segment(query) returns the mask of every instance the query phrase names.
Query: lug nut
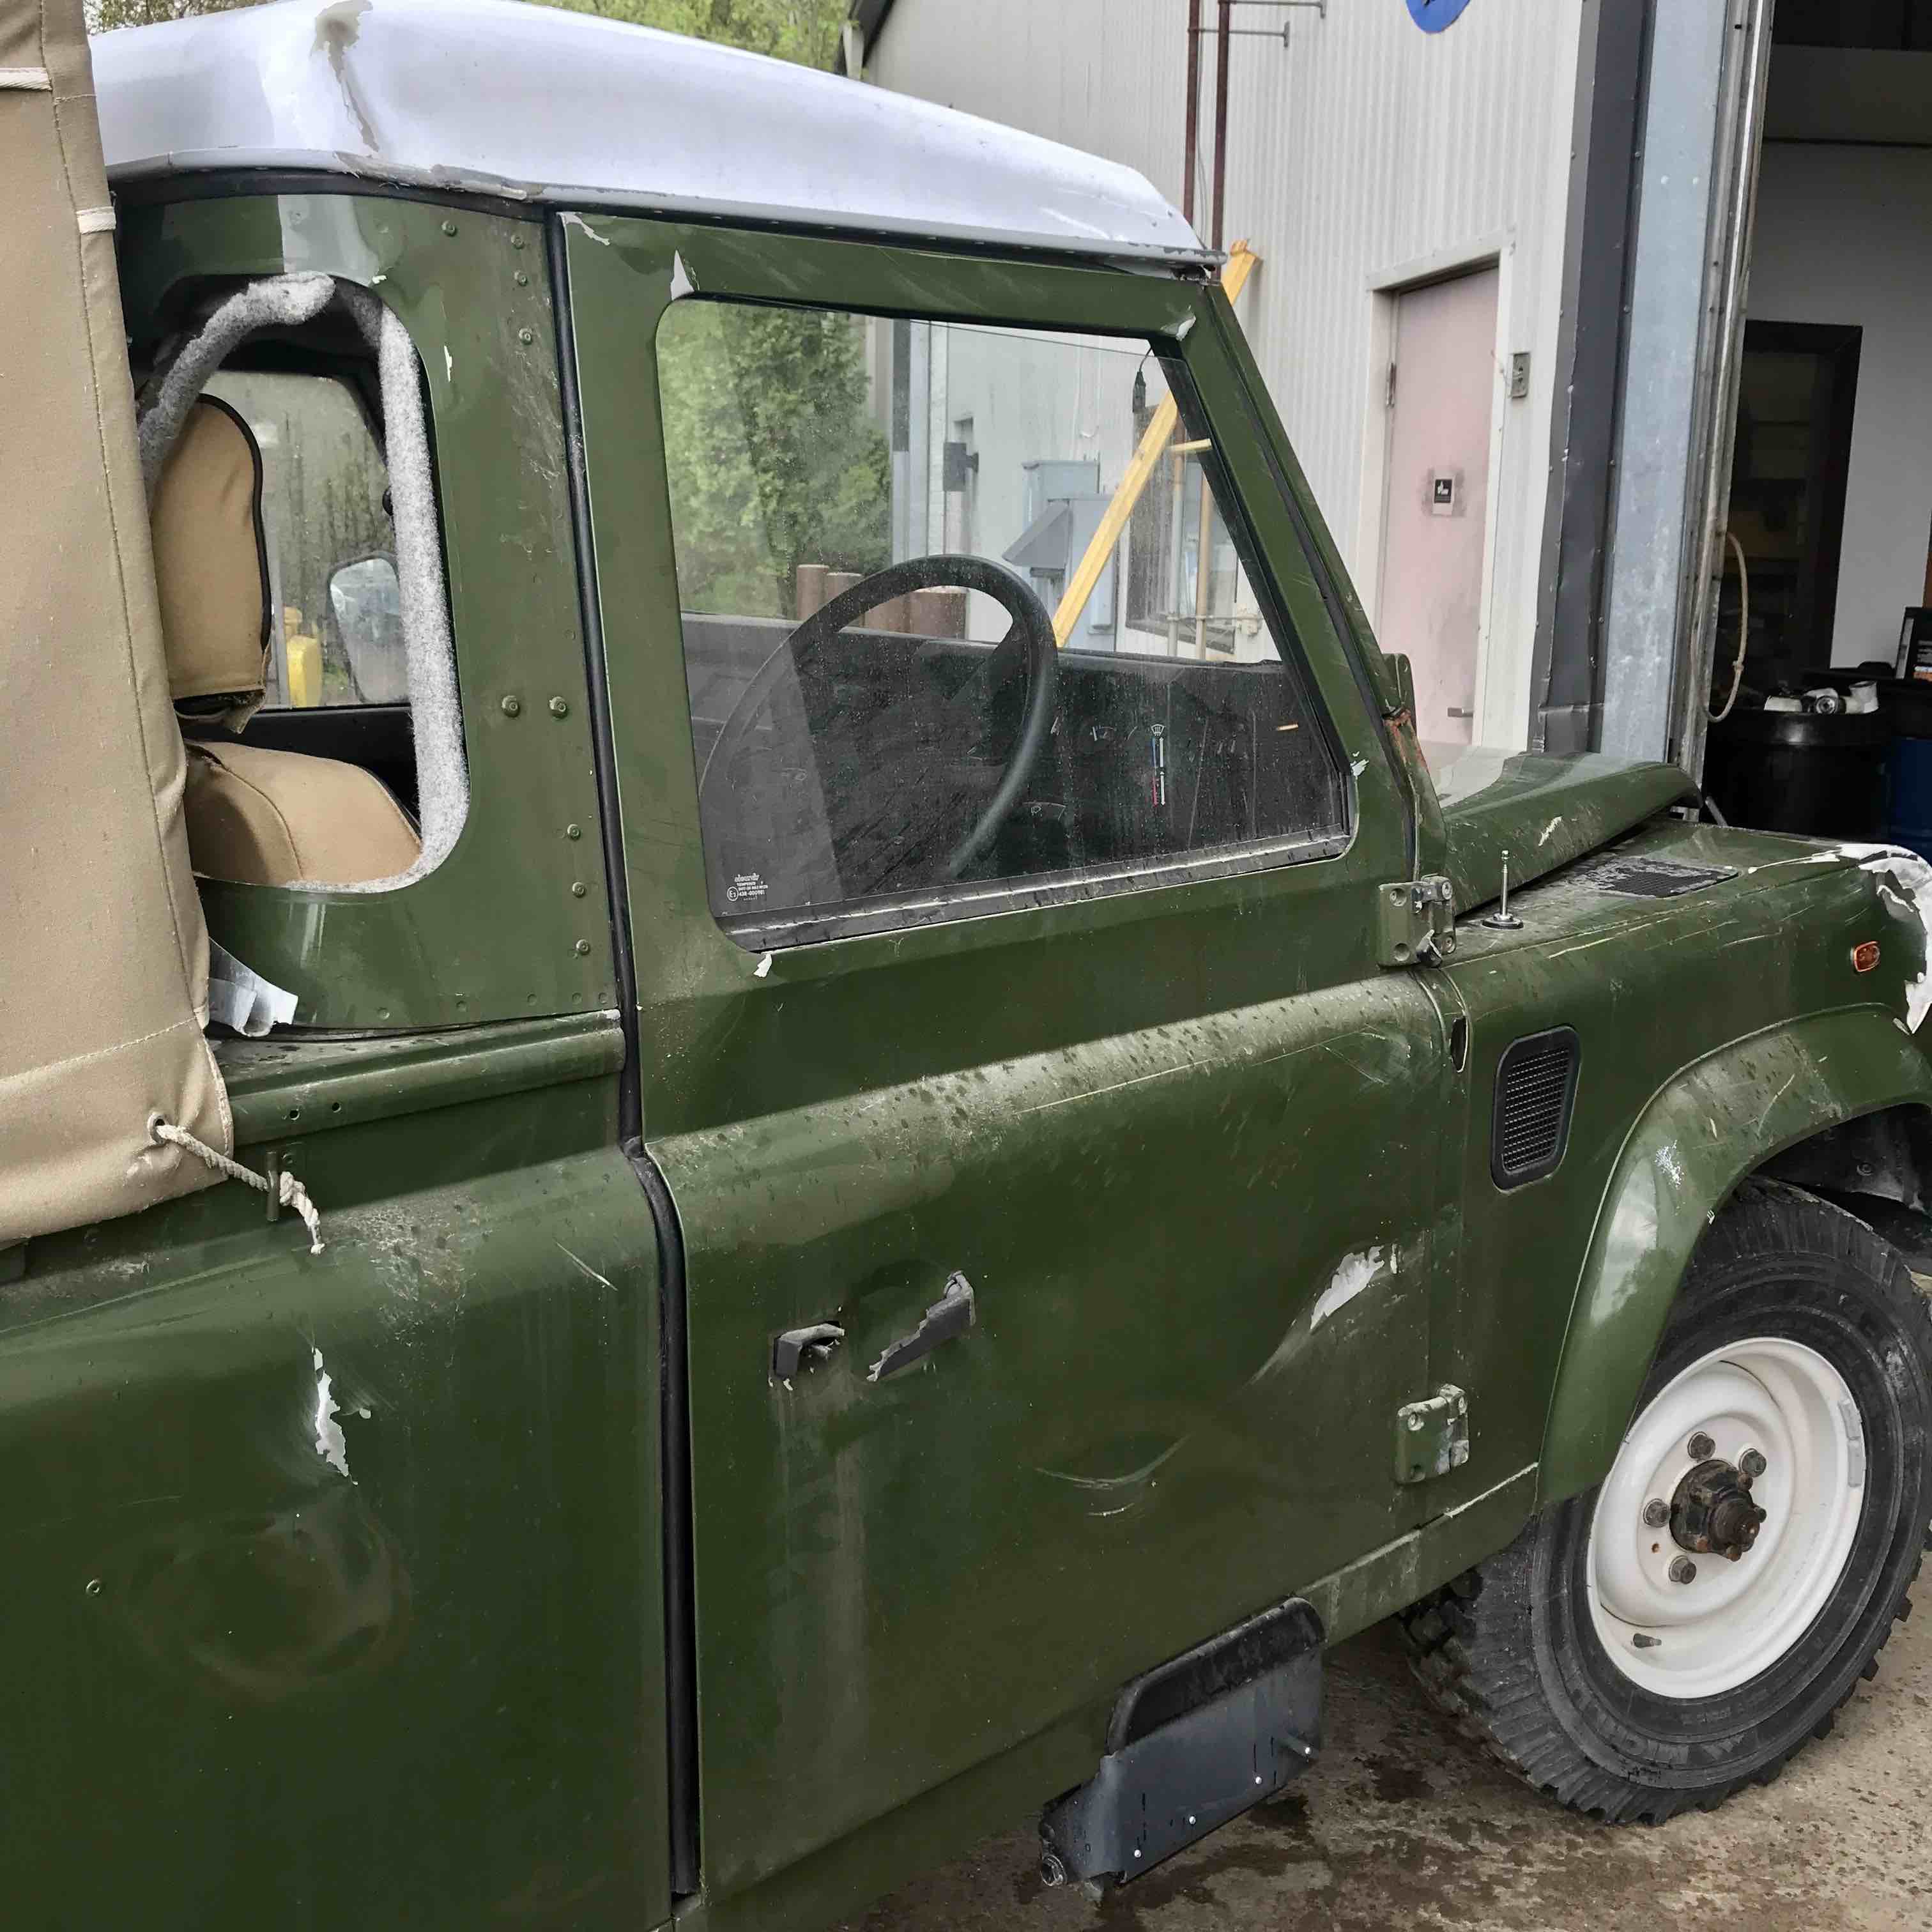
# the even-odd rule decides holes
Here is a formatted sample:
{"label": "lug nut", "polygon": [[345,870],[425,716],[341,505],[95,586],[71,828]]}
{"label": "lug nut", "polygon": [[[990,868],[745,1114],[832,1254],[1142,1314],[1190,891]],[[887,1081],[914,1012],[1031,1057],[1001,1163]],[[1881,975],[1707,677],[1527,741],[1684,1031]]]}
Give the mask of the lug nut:
{"label": "lug nut", "polygon": [[1766,1457],[1760,1451],[1752,1449],[1745,1451],[1740,1460],[1740,1468],[1744,1477],[1754,1480],[1762,1474],[1768,1466]]}
{"label": "lug nut", "polygon": [[1668,1573],[1670,1580],[1679,1585],[1688,1585],[1694,1580],[1697,1573],[1696,1564],[1688,1556],[1681,1556],[1672,1560]]}
{"label": "lug nut", "polygon": [[1642,1520],[1646,1526],[1652,1528],[1660,1528],[1668,1522],[1670,1517],[1669,1505],[1660,1498],[1652,1498],[1645,1504],[1642,1512]]}
{"label": "lug nut", "polygon": [[1708,1459],[1714,1454],[1715,1445],[1714,1440],[1708,1434],[1700,1432],[1690,1437],[1687,1447],[1692,1459],[1700,1461]]}

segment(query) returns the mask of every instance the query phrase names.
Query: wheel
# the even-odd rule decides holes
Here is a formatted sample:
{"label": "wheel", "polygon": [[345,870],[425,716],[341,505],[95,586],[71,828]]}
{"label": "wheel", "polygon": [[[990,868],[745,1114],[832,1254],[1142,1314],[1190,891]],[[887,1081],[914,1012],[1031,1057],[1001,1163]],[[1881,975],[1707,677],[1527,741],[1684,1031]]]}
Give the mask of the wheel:
{"label": "wheel", "polygon": [[1402,1616],[1415,1670],[1431,1694],[1509,1766],[1564,1803],[1612,1822],[1660,1822],[1689,1807],[1711,1808],[1749,1782],[1768,1782],[1808,1738],[1824,1736],[1859,1677],[1870,1678],[1894,1622],[1906,1615],[1932,1510],[1932,1319],[1896,1252],[1854,1216],[1791,1187],[1753,1181],[1716,1217],[1693,1261],[1633,1422],[1610,1473],[1597,1489],[1543,1512],[1510,1546]]}

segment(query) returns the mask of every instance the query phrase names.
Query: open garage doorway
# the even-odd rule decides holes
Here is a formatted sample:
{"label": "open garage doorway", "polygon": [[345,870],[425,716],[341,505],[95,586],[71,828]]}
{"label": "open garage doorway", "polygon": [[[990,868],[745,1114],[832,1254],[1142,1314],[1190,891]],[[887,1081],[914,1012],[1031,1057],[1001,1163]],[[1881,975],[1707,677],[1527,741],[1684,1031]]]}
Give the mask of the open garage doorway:
{"label": "open garage doorway", "polygon": [[1726,571],[1712,660],[1705,782],[1718,808],[1736,821],[1818,836],[1886,838],[1932,851],[1932,0],[1778,0],[1761,154],[1726,536]]}

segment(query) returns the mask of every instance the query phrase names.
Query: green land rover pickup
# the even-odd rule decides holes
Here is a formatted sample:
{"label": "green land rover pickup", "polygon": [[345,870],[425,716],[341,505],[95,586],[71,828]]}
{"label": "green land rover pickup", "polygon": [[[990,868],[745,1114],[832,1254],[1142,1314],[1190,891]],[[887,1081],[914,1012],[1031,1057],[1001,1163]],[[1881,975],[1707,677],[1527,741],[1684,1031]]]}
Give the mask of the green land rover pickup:
{"label": "green land rover pickup", "polygon": [[1924,862],[1714,826],[1675,767],[1418,746],[1407,665],[1378,650],[1206,254],[1178,214],[1125,170],[832,76],[503,0],[308,0],[102,36],[88,52],[73,7],[0,0],[0,320],[9,350],[0,660],[10,693],[0,899],[0,1915],[10,1928],[810,1928],[1031,1815],[1048,1881],[1120,1885],[1282,1786],[1318,1754],[1324,1648],[1396,1616],[1426,1685],[1550,1798],[1610,1822],[1660,1820],[1768,1777],[1832,1719],[1905,1611],[1932,1512],[1932,1330],[1907,1266],[1932,1173]]}

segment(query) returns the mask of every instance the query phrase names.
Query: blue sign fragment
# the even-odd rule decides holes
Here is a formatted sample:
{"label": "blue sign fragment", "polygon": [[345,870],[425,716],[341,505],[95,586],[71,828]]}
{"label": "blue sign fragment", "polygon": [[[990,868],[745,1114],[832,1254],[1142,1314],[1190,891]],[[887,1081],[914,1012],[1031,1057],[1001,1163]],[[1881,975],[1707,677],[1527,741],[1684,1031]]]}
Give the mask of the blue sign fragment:
{"label": "blue sign fragment", "polygon": [[1440,32],[1454,23],[1462,15],[1470,0],[1407,0],[1408,10],[1415,23],[1426,32]]}

